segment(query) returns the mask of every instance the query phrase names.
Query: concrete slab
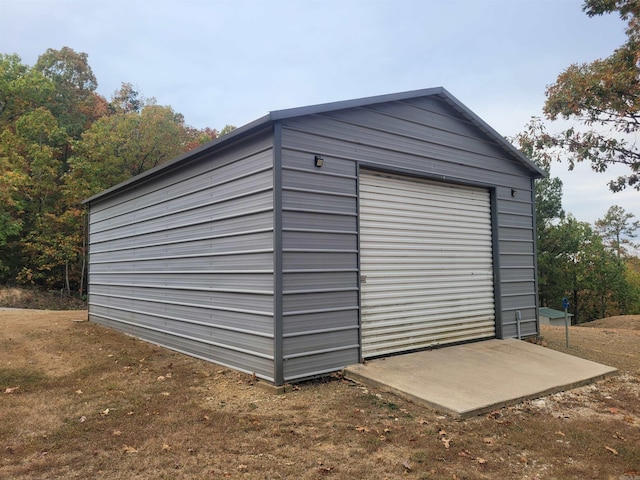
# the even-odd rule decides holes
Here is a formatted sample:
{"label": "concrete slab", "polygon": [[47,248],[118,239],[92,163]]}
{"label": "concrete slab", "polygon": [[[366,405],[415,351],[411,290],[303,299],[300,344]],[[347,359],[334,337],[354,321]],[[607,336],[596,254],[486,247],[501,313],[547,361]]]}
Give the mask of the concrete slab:
{"label": "concrete slab", "polygon": [[500,340],[495,339],[485,341],[377,359],[347,367],[344,372],[346,377],[358,382],[376,386],[456,416],[467,417],[478,415],[526,400],[573,388],[599,380],[616,373],[616,369],[523,341],[512,339]]}

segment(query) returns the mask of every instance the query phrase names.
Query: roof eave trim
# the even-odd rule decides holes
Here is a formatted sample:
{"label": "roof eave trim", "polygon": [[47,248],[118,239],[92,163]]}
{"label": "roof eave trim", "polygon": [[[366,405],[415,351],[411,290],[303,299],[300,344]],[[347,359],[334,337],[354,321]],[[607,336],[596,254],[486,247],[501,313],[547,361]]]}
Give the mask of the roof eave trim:
{"label": "roof eave trim", "polygon": [[89,204],[103,197],[105,197],[117,191],[125,189],[135,184],[141,183],[149,179],[161,171],[168,171],[180,164],[188,158],[195,159],[211,150],[219,147],[224,144],[232,141],[238,137],[249,134],[253,131],[265,126],[271,122],[271,115],[266,115],[198,147],[182,154],[166,163],[159,165],[140,174],[130,178],[82,201],[82,204]]}
{"label": "roof eave trim", "polygon": [[549,175],[545,171],[538,166],[482,119],[450,93],[446,89],[442,88],[441,95],[455,108],[479,128],[492,137],[508,152],[514,156],[519,160],[530,170],[535,174],[535,178],[543,178]]}
{"label": "roof eave trim", "polygon": [[380,103],[399,101],[417,97],[438,95],[445,91],[443,87],[434,87],[432,88],[402,92],[354,99],[320,104],[302,107],[273,111],[269,114],[272,120],[282,120],[297,117],[322,113],[338,110],[365,106]]}

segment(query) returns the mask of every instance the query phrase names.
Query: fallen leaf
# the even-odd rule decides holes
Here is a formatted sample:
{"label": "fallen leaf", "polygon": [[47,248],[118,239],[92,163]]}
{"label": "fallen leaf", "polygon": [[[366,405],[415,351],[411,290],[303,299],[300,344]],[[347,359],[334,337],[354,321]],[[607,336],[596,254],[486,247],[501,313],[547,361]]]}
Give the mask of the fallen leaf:
{"label": "fallen leaf", "polygon": [[485,437],[484,439],[483,437],[483,442],[486,444],[491,446],[494,445],[494,440],[490,437]]}
{"label": "fallen leaf", "polygon": [[423,418],[420,418],[416,421],[420,424],[423,425],[428,424],[428,421]]}
{"label": "fallen leaf", "polygon": [[171,448],[170,447],[167,443],[163,443],[162,447],[162,451],[167,451]]}
{"label": "fallen leaf", "polygon": [[85,416],[81,416],[79,420],[81,422],[79,423],[84,423],[87,419],[87,417]]}
{"label": "fallen leaf", "polygon": [[8,394],[12,394],[18,390],[19,388],[19,386],[15,386],[17,387],[6,388],[5,392],[3,393]]}
{"label": "fallen leaf", "polygon": [[115,436],[120,436],[122,432],[118,430],[113,430],[112,435]]}
{"label": "fallen leaf", "polygon": [[439,432],[438,432],[440,436],[446,436],[447,434],[447,433],[444,429],[440,429]]}
{"label": "fallen leaf", "polygon": [[107,408],[106,409],[100,412],[100,414],[105,416],[109,414],[111,409]]}
{"label": "fallen leaf", "polygon": [[243,464],[240,464],[237,468],[238,471],[246,471],[248,470],[248,466]]}
{"label": "fallen leaf", "polygon": [[137,453],[138,451],[137,449],[132,446],[129,446],[125,444],[123,446],[123,452],[126,453]]}
{"label": "fallen leaf", "polygon": [[565,437],[565,433],[564,433],[561,431],[556,431],[555,434],[560,436]]}
{"label": "fallen leaf", "polygon": [[441,440],[447,450],[448,448],[449,450],[450,446],[451,439],[448,439],[444,437],[442,437]]}
{"label": "fallen leaf", "polygon": [[361,432],[370,432],[370,429],[364,426],[357,426],[355,427],[356,431]]}
{"label": "fallen leaf", "polygon": [[611,414],[615,414],[619,413],[619,409],[614,407],[611,407],[607,409]]}
{"label": "fallen leaf", "polygon": [[74,392],[77,394],[81,394],[84,392],[80,389],[79,389]]}
{"label": "fallen leaf", "polygon": [[612,436],[615,438],[624,441],[626,441],[626,438],[621,435],[621,434],[617,432]]}
{"label": "fallen leaf", "polygon": [[412,468],[408,460],[404,460],[402,463],[402,465],[407,471],[411,471],[412,469]]}
{"label": "fallen leaf", "polygon": [[618,451],[615,449],[611,447],[607,446],[605,446],[605,449],[609,451],[614,455],[618,455]]}
{"label": "fallen leaf", "polygon": [[463,457],[470,457],[471,455],[469,451],[465,449],[462,450],[462,451],[458,453],[458,456]]}
{"label": "fallen leaf", "polygon": [[487,463],[487,460],[480,457],[477,457],[476,459],[479,464],[483,465]]}
{"label": "fallen leaf", "polygon": [[166,396],[170,396],[170,393],[168,392],[161,392],[161,395]]}
{"label": "fallen leaf", "polygon": [[157,381],[163,381],[167,378],[164,376],[158,376],[157,379]]}

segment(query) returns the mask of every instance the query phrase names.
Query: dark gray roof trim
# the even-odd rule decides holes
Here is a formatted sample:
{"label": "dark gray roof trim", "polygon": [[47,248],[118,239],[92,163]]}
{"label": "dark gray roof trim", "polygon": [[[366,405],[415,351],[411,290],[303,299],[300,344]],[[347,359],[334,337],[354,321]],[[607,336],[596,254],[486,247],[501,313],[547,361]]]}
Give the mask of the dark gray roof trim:
{"label": "dark gray roof trim", "polygon": [[142,173],[91,197],[83,201],[84,205],[98,199],[145,181],[163,172],[172,170],[187,160],[194,160],[221,146],[266,127],[271,123],[281,120],[345,109],[435,95],[441,97],[469,121],[494,140],[510,154],[520,161],[538,178],[546,176],[546,173],[531,161],[509,142],[444,88],[440,87],[430,88],[342,101],[274,111],[221,137],[183,154],[166,163]]}

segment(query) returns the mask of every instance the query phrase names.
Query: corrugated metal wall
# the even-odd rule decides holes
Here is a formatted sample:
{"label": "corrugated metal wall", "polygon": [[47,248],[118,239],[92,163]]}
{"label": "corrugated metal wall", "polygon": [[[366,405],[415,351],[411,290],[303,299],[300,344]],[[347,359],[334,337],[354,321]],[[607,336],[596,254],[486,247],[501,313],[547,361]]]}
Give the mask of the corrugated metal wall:
{"label": "corrugated metal wall", "polygon": [[273,146],[270,129],[224,148],[211,159],[206,157],[113,196],[106,196],[92,203],[90,216],[89,313],[91,320],[164,346],[257,375],[270,381],[274,380],[274,279]]}
{"label": "corrugated metal wall", "polygon": [[[284,345],[295,346],[295,367],[285,365],[285,372],[292,377],[341,363],[337,354],[325,356],[327,363],[318,364],[319,356],[310,355],[311,349],[300,351],[304,344],[322,346],[324,324],[331,329],[331,342],[325,344],[329,348],[341,348],[346,360],[354,357],[355,348],[354,326],[358,323],[357,295],[352,283],[357,272],[357,225],[356,206],[358,169],[365,167],[438,180],[495,188],[494,227],[498,240],[494,241],[496,276],[497,336],[512,337],[517,335],[516,318],[520,317],[520,334],[527,335],[537,334],[535,277],[534,226],[532,198],[533,179],[530,171],[438,96],[429,96],[341,110],[284,120],[282,130],[284,196],[295,194],[284,216],[283,223],[289,261],[285,273],[289,288],[286,293],[294,298],[296,283],[294,274],[305,274],[305,292],[323,291],[318,313],[301,311],[298,305],[288,304],[284,310],[283,327],[288,334]],[[318,168],[313,166],[313,154],[324,156],[324,167]],[[294,241],[294,234],[309,233],[304,240]],[[305,256],[296,257],[296,249],[306,250]]]}
{"label": "corrugated metal wall", "polygon": [[357,196],[356,189],[357,184],[356,167],[354,162],[333,158],[321,169],[315,167],[307,144],[298,148],[289,142],[290,137],[288,132],[283,134],[282,165],[282,186],[283,310],[283,360],[284,380],[289,381],[329,372],[359,361]]}

